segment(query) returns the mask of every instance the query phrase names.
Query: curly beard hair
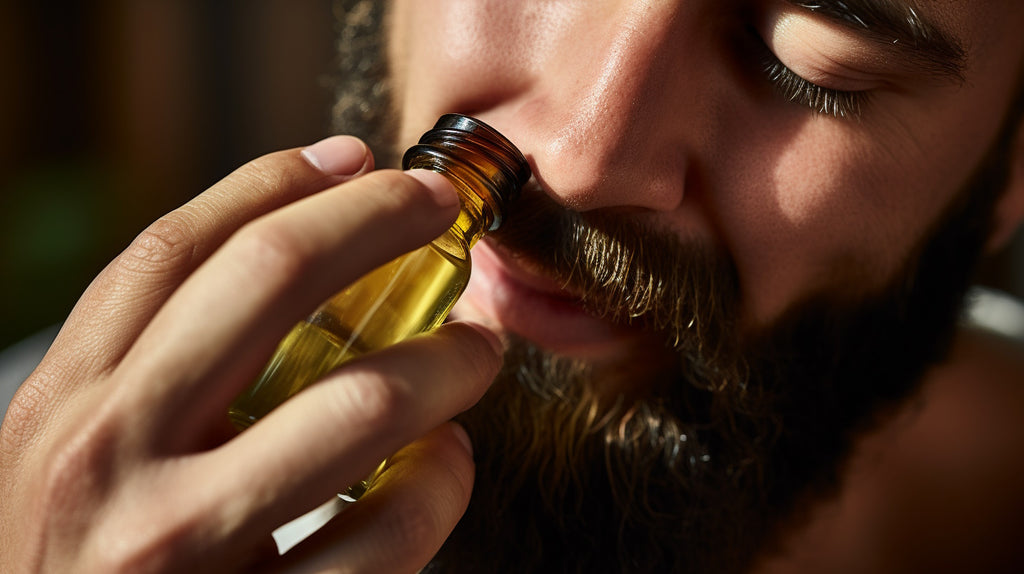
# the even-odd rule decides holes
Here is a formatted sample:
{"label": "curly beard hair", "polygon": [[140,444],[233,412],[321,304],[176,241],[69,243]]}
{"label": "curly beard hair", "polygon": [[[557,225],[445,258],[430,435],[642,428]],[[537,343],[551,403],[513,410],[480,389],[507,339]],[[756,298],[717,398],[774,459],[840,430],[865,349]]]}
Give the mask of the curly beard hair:
{"label": "curly beard hair", "polygon": [[[512,343],[502,372],[482,402],[459,418],[474,440],[478,477],[469,509],[428,572],[741,572],[778,537],[781,523],[792,522],[800,501],[835,493],[842,464],[855,438],[897,408],[914,392],[925,369],[945,355],[955,329],[961,303],[988,230],[995,171],[988,171],[964,198],[911,257],[904,272],[877,293],[855,297],[824,292],[799,304],[768,328],[734,345],[713,339],[731,330],[683,331],[664,330],[665,347],[651,353],[660,356],[669,349],[674,360],[657,362],[643,356],[615,370],[549,354],[523,340]],[[730,309],[728,279],[695,288],[725,293],[711,308]],[[614,251],[637,265],[640,250],[621,244]],[[544,252],[557,252],[544,234],[523,228],[522,236],[545,237]],[[726,351],[706,355],[692,350],[708,348]],[[664,326],[673,322],[654,319],[649,324]],[[704,315],[705,324],[723,319]],[[702,277],[726,278],[713,272]]]}
{"label": "curly beard hair", "polygon": [[335,96],[335,103],[332,109],[332,130],[336,133],[355,135],[364,140],[374,152],[376,164],[381,167],[397,166],[400,158],[395,140],[399,118],[392,105],[392,87],[387,60],[386,36],[382,32],[387,3],[379,0],[335,0],[333,10],[338,25],[337,50],[337,71],[331,82]]}
{"label": "curly beard hair", "polygon": [[[579,214],[552,208],[537,194],[527,193],[496,240],[571,286],[591,313],[646,328],[663,343],[639,350],[633,362],[616,368],[555,356],[525,341],[512,340],[501,375],[480,403],[459,418],[473,439],[478,477],[468,512],[426,572],[741,572],[774,541],[782,523],[792,524],[801,501],[832,493],[853,440],[912,395],[925,368],[946,354],[965,292],[988,231],[993,204],[1006,181],[1011,130],[1005,130],[975,177],[908,258],[904,271],[878,292],[855,296],[823,292],[795,306],[769,328],[740,340],[735,336],[736,278],[730,263],[712,250],[697,248],[599,214]],[[393,111],[381,23],[386,15],[383,1],[338,0],[340,74],[336,85],[335,130],[363,137],[374,149],[380,165],[390,165],[398,156],[393,146],[398,117]],[[1020,118],[1020,100],[1009,120]]]}

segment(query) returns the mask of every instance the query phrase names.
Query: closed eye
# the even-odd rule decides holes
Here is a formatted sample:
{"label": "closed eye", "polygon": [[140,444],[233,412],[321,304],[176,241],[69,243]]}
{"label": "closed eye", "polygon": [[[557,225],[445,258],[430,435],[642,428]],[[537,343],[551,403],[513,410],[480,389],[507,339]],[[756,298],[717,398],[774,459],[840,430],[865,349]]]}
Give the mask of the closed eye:
{"label": "closed eye", "polygon": [[844,91],[822,87],[801,77],[791,70],[776,57],[769,52],[764,59],[762,66],[775,90],[788,101],[807,106],[817,113],[833,116],[837,118],[859,118],[864,104],[869,96],[867,91]]}
{"label": "closed eye", "polygon": [[807,107],[816,113],[843,119],[858,119],[870,96],[870,91],[848,91],[824,87],[802,77],[785,65],[771,50],[757,34],[757,48],[760,52],[760,67],[762,72],[766,74],[774,90],[785,100]]}

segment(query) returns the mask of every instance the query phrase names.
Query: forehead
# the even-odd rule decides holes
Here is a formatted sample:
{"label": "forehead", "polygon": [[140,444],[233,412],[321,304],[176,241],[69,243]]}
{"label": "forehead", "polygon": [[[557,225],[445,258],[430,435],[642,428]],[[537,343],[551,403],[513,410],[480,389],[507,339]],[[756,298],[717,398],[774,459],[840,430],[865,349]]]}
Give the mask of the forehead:
{"label": "forehead", "polygon": [[[990,37],[993,32],[1022,31],[1020,25],[1024,23],[1024,1],[1020,0],[748,0],[749,5],[764,6],[774,4],[787,3],[811,7],[820,6],[834,6],[841,10],[848,10],[852,16],[857,16],[864,11],[884,11],[908,13],[918,15],[926,22],[936,24],[939,29],[971,47],[976,47]],[[518,11],[512,5],[490,2],[480,2],[488,7],[483,10],[469,10],[479,16],[484,13],[500,19],[504,10]],[[397,0],[391,0],[386,3],[391,13],[415,9],[419,3]],[[453,1],[449,0],[433,1],[427,0],[426,5],[437,4],[439,8],[475,3],[467,0]],[[459,14],[464,14],[466,10],[460,10]]]}
{"label": "forehead", "polygon": [[923,18],[935,23],[939,28],[960,42],[968,54],[993,50],[1002,45],[1001,49],[1008,50],[1015,46],[1020,49],[1020,42],[1000,42],[1010,36],[1020,37],[1024,31],[1024,3],[1020,0],[880,0],[904,5],[909,9],[915,10]]}
{"label": "forehead", "polygon": [[[962,52],[962,78],[968,86],[979,78],[997,76],[998,80],[981,88],[986,91],[1014,92],[1021,76],[1024,57],[1024,0],[737,0],[738,3],[703,0],[708,10],[720,6],[719,18],[749,19],[758,10],[773,6],[794,6],[810,15],[819,7],[832,7],[856,16],[865,12],[887,12],[904,16],[911,14],[951,40]],[[489,56],[508,59],[510,52],[525,61],[551,49],[542,32],[552,27],[551,23],[533,16],[552,12],[546,8],[562,4],[577,4],[560,0],[517,0],[511,3],[500,0],[390,0],[388,22],[392,32],[389,43],[392,62],[399,67],[427,42],[434,44],[435,49],[450,52],[464,46],[472,46],[467,52],[479,59]],[[589,18],[601,19],[603,13],[612,14],[616,12],[596,9],[601,6],[616,4],[646,4],[650,0],[594,0]],[[883,26],[875,32],[885,34]],[[685,0],[666,0],[680,3]]]}

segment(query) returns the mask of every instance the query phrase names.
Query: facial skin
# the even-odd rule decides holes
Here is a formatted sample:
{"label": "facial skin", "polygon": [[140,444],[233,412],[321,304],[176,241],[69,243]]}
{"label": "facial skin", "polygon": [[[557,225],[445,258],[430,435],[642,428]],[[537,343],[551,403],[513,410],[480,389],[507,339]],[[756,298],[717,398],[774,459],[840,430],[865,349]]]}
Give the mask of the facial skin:
{"label": "facial skin", "polygon": [[[446,110],[476,115],[506,134],[529,158],[538,185],[525,191],[524,211],[579,214],[584,226],[641,261],[643,251],[695,251],[719,258],[723,291],[714,319],[696,312],[698,339],[675,356],[658,344],[669,334],[649,328],[649,314],[632,323],[602,300],[600,283],[581,282],[547,253],[567,220],[515,223],[474,252],[474,280],[455,313],[526,339],[526,346],[506,357],[507,377],[532,388],[533,398],[500,383],[464,421],[479,446],[476,500],[453,545],[474,548],[490,525],[509,554],[539,553],[544,538],[556,539],[547,547],[613,547],[607,559],[638,568],[660,564],[719,572],[738,570],[804,490],[826,488],[853,435],[870,417],[905,397],[925,364],[936,358],[955,321],[956,302],[987,230],[972,226],[963,205],[975,205],[984,220],[991,206],[982,197],[990,176],[1001,187],[1005,162],[989,155],[1010,141],[1004,126],[1020,75],[1024,10],[1010,3],[918,3],[915,13],[934,27],[917,39],[947,38],[957,47],[943,64],[885,39],[889,30],[866,17],[867,30],[787,2],[452,2],[394,2],[391,53],[402,148]],[[620,223],[639,237],[652,233],[667,241],[618,241]],[[684,462],[633,464],[667,449]],[[626,500],[621,509],[596,508],[610,498]],[[720,362],[700,356],[707,348],[724,350]],[[458,552],[441,556],[448,566],[465,563]],[[540,442],[539,454],[517,450],[517,445]],[[558,554],[547,552],[541,563],[554,570]],[[797,76],[843,94],[807,87]],[[559,402],[588,405],[560,413]],[[703,279],[693,292],[718,291]],[[584,569],[578,557],[559,566]],[[583,537],[556,538],[575,528]],[[577,301],[592,291],[599,303]]]}
{"label": "facial skin", "polygon": [[[840,13],[843,28],[806,29],[806,11],[779,18],[789,5],[705,0],[670,3],[504,3],[505,14],[475,14],[459,1],[395,5],[395,104],[407,114],[400,134],[446,110],[476,113],[514,138],[531,159],[536,177],[504,227],[478,253],[474,288],[457,314],[491,325],[494,330],[457,322],[352,361],[322,378],[239,435],[227,427],[227,405],[254,379],[285,331],[341,286],[442,232],[456,216],[458,197],[446,177],[375,169],[374,155],[358,138],[340,136],[255,159],[149,227],[91,283],[39,366],[17,391],[0,429],[0,545],[6,570],[95,572],[287,569],[374,572],[742,572],[835,483],[857,434],[908,400],[925,368],[945,352],[976,257],[1024,220],[1024,144],[1020,89],[999,91],[1020,79],[1022,9],[1010,3],[969,4],[924,4],[915,11]],[[362,499],[282,557],[269,547],[271,530],[364,477],[386,456],[389,462]],[[899,7],[896,0],[814,0],[818,17],[835,19],[838,8]],[[919,52],[947,35],[963,46],[963,60],[943,64]],[[778,20],[767,43],[785,65],[769,56],[750,32]],[[344,19],[356,21],[382,7],[375,0],[362,0]],[[436,39],[437,23],[438,16],[460,19]],[[897,69],[888,75],[859,69],[873,62]],[[387,112],[380,98],[348,101]],[[810,87],[785,64],[825,85]],[[868,89],[870,98],[826,90]],[[897,57],[908,44],[917,52],[910,60]]]}
{"label": "facial skin", "polygon": [[[1004,118],[1019,66],[1021,10],[1017,6],[927,2],[919,10],[970,47],[964,64],[969,73],[963,83],[915,69],[852,31],[785,2],[746,3],[696,2],[518,2],[456,1],[395,3],[393,23],[401,147],[409,143],[443,111],[456,110],[477,116],[499,129],[524,150],[544,191],[558,203],[579,212],[610,208],[684,237],[696,237],[722,246],[738,266],[745,324],[764,325],[800,298],[820,289],[873,288],[892,275],[979,162]],[[761,68],[758,34],[787,66],[827,87],[870,92],[858,121],[819,115],[776,95]],[[552,350],[587,354],[608,351],[592,340],[593,326],[550,321],[543,327],[529,325],[528,339],[552,338]],[[472,290],[468,300],[489,316],[507,319],[513,310]]]}

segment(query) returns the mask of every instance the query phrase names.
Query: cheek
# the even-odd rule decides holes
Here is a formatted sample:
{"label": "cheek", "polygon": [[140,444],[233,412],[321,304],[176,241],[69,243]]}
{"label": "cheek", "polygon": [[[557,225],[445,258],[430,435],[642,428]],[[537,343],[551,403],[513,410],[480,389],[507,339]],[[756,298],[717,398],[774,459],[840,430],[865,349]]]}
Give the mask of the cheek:
{"label": "cheek", "polygon": [[[714,205],[726,243],[737,260],[745,297],[754,317],[768,320],[800,297],[815,289],[874,288],[900,270],[918,243],[968,181],[993,142],[1009,102],[1016,74],[1006,72],[1006,62],[980,53],[966,85],[918,92],[882,94],[873,103],[862,123],[845,123],[791,113],[770,123],[753,110],[740,110],[717,151],[718,158],[735,151],[729,170],[719,170]],[[1001,47],[997,54],[1020,54],[1021,35],[1006,34],[1015,39],[1013,48]]]}
{"label": "cheek", "polygon": [[944,203],[928,192],[919,160],[897,156],[880,147],[878,139],[860,135],[856,128],[842,127],[830,118],[808,118],[795,127],[750,132],[749,126],[734,148],[737,169],[727,170],[713,201],[724,238],[736,261],[748,310],[756,322],[770,320],[799,298],[819,289],[863,290],[876,287],[893,274]]}

